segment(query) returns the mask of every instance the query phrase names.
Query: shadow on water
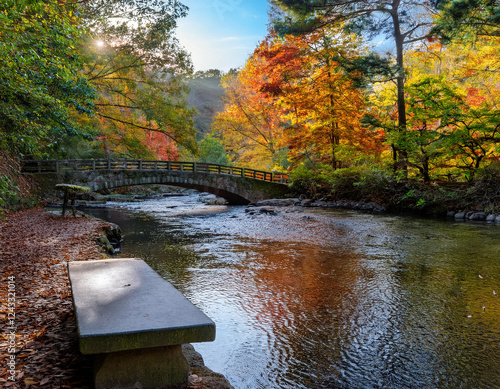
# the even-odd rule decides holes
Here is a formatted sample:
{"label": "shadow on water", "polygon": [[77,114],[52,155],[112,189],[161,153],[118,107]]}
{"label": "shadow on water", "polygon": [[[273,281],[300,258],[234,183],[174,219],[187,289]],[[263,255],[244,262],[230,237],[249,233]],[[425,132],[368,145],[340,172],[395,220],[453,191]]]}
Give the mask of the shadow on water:
{"label": "shadow on water", "polygon": [[143,258],[217,323],[217,338],[215,342],[196,345],[210,368],[224,374],[236,388],[500,388],[500,252],[499,227],[495,225],[457,223],[363,214],[340,210],[296,212],[291,208],[281,210],[279,215],[248,215],[242,207],[205,207],[194,194],[184,199],[169,198],[130,204],[115,204],[114,208],[92,212],[97,216],[119,224],[125,235],[122,256]]}

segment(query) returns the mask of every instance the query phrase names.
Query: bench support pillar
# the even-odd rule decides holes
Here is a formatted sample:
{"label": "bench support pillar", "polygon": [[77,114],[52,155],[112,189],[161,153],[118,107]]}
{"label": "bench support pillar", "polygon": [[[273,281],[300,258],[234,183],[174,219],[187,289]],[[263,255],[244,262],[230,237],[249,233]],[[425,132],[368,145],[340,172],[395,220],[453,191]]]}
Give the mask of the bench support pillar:
{"label": "bench support pillar", "polygon": [[168,346],[117,352],[96,355],[94,369],[95,389],[134,389],[139,387],[145,389],[186,384],[188,379],[189,369],[188,361],[182,352],[182,345],[177,345],[173,346]]}

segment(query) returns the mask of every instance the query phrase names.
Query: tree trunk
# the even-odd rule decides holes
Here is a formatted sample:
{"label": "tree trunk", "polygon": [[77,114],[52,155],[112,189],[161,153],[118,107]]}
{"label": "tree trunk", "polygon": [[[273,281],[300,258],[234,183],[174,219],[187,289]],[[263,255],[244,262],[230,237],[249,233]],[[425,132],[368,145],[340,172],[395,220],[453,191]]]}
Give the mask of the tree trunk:
{"label": "tree trunk", "polygon": [[430,181],[429,168],[429,158],[428,156],[424,156],[423,161],[423,167],[422,171],[424,182],[428,182]]}
{"label": "tree trunk", "polygon": [[[403,54],[404,54],[403,47],[403,42],[404,38],[401,33],[399,17],[398,12],[398,8],[400,4],[400,0],[395,0],[393,3],[392,17],[393,21],[395,43],[396,49],[396,60],[398,68],[397,83],[397,94],[398,116],[398,130],[402,135],[406,135],[407,125],[405,99],[405,76]],[[398,149],[398,162],[397,160],[398,170],[403,170],[407,177],[408,170],[407,157],[408,159],[407,151]]]}

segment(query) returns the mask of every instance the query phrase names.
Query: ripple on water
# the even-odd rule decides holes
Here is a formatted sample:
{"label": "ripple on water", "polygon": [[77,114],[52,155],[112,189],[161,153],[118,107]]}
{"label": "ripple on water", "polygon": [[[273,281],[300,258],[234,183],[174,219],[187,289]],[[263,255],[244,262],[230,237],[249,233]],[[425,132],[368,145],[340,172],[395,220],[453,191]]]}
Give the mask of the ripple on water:
{"label": "ripple on water", "polygon": [[123,255],[143,257],[161,274],[176,285],[186,296],[217,322],[216,342],[196,345],[209,367],[226,375],[237,389],[274,388],[500,388],[500,298],[491,291],[500,292],[500,275],[498,226],[473,225],[363,214],[349,211],[307,211],[308,219],[302,213],[282,211],[279,216],[245,214],[243,207],[213,208],[200,203],[195,195],[187,198],[120,205],[123,209],[113,216],[126,234]]}

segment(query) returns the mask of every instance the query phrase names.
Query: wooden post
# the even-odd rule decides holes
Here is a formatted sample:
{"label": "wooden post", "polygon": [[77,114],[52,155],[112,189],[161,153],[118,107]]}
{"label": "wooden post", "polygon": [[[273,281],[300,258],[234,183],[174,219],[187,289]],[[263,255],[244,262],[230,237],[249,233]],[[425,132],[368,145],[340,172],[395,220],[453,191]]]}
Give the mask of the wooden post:
{"label": "wooden post", "polygon": [[245,177],[245,168],[241,168],[241,176],[244,177]]}
{"label": "wooden post", "polygon": [[140,172],[141,170],[142,172],[142,162],[144,161],[140,160],[139,161],[139,168],[138,166]]}
{"label": "wooden post", "polygon": [[76,217],[75,200],[76,198],[76,192],[72,192],[70,195],[71,200],[71,204],[72,212],[73,216]]}
{"label": "wooden post", "polygon": [[109,158],[107,160],[107,170],[111,170],[111,162]]}
{"label": "wooden post", "polygon": [[96,169],[95,160],[92,160],[92,170],[95,171]]}
{"label": "wooden post", "polygon": [[38,173],[41,173],[41,161],[37,161],[37,167]]}
{"label": "wooden post", "polygon": [[64,195],[63,202],[62,215],[64,218],[65,214],[69,195],[69,190],[66,188],[64,188]]}

